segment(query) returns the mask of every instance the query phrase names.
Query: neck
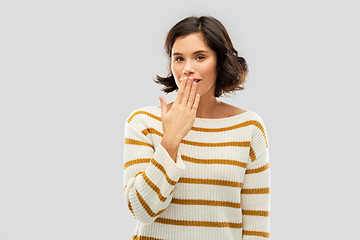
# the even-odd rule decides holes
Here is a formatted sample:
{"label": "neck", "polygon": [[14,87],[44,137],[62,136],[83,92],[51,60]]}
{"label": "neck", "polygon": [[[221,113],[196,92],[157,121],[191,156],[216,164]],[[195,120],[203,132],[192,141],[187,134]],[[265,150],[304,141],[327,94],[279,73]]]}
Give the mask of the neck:
{"label": "neck", "polygon": [[204,95],[200,97],[200,101],[197,110],[196,117],[199,118],[210,118],[214,116],[215,116],[215,109],[217,109],[221,103],[214,95],[210,96],[211,95]]}

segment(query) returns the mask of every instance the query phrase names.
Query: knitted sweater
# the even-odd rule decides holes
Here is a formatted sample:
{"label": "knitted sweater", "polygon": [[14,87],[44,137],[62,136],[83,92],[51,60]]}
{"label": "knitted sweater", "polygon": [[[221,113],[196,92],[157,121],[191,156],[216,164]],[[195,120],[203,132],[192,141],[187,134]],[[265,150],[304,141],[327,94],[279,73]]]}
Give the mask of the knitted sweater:
{"label": "knitted sweater", "polygon": [[234,116],[216,119],[196,118],[191,129],[181,142],[178,151],[175,163],[161,143],[163,134],[161,119],[161,109],[156,106],[145,106],[131,112],[125,121],[124,142],[124,191],[125,203],[138,223],[131,239],[144,240],[251,240],[270,239],[270,171],[268,139],[262,119],[256,112],[248,111]]}

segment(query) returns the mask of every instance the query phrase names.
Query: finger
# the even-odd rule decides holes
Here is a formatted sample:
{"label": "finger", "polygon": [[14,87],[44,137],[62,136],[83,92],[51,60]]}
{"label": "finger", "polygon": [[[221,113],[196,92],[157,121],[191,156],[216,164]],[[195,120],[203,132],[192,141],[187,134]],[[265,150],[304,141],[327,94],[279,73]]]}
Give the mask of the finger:
{"label": "finger", "polygon": [[200,94],[196,94],[194,103],[192,107],[193,112],[194,110],[194,115],[196,115],[196,114],[200,100]]}
{"label": "finger", "polygon": [[183,78],[180,85],[178,92],[174,101],[174,104],[180,104],[181,102],[182,97],[183,95],[184,89],[186,85],[186,82],[187,78]]}
{"label": "finger", "polygon": [[165,116],[167,112],[166,103],[165,99],[164,99],[161,97],[159,97],[161,105],[161,118],[164,119],[164,115]]}
{"label": "finger", "polygon": [[187,105],[190,108],[188,109],[192,109],[192,108],[194,101],[196,93],[197,85],[198,84],[194,81],[193,81],[191,90]]}
{"label": "finger", "polygon": [[187,82],[183,95],[181,99],[181,104],[187,105],[189,96],[190,95],[190,91],[192,86],[192,78],[191,76]]}

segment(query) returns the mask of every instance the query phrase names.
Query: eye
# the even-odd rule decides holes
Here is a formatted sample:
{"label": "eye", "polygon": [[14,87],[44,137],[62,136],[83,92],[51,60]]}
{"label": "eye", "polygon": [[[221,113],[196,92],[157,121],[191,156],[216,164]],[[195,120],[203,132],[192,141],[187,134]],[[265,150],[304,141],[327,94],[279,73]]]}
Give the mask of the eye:
{"label": "eye", "polygon": [[[176,61],[183,60],[183,58],[182,57],[178,57],[173,60]],[[205,57],[203,56],[199,56],[195,59],[200,58],[200,60],[205,59]]]}

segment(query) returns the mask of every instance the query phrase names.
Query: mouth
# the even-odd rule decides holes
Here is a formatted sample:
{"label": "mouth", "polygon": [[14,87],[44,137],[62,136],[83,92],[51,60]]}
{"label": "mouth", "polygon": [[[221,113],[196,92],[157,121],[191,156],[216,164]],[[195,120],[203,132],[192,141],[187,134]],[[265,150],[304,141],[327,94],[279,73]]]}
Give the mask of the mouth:
{"label": "mouth", "polygon": [[[201,79],[198,79],[194,78],[193,81],[197,83],[201,81]],[[182,82],[181,80],[180,83]]]}

